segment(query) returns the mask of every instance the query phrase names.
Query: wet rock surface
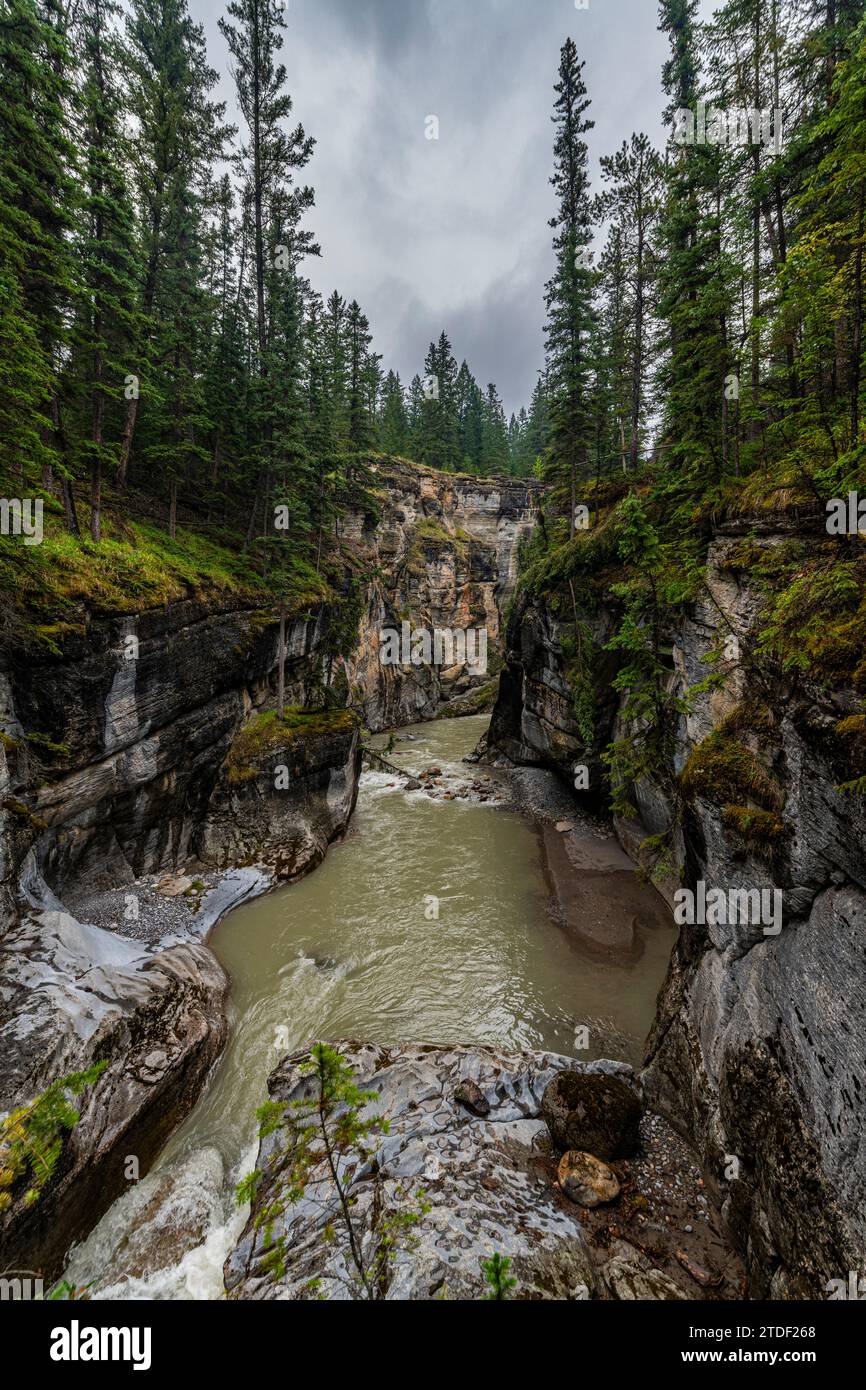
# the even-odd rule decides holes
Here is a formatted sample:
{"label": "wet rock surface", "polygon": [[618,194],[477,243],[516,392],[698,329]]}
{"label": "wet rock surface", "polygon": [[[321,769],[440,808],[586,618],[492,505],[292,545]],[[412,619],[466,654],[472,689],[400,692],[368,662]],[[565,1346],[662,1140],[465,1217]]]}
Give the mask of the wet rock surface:
{"label": "wet rock surface", "polygon": [[[512,594],[517,575],[518,546],[535,527],[543,486],[531,479],[479,479],[439,473],[423,467],[392,461],[376,466],[382,486],[382,517],[376,529],[367,528],[363,516],[346,518],[346,539],[380,576],[367,591],[357,647],[347,663],[346,678],[360,702],[366,727],[375,732],[424,720],[477,711],[491,706],[494,694],[491,682],[500,664],[502,616]],[[399,633],[404,620],[413,629],[460,631],[484,628],[488,637],[488,663],[484,671],[458,660],[440,665],[383,666],[379,656],[380,634],[388,629]]]}
{"label": "wet rock surface", "polygon": [[[560,1074],[629,1079],[632,1069],[620,1062],[583,1063],[550,1053],[509,1053],[483,1047],[383,1046],[339,1042],[363,1089],[378,1093],[368,1110],[389,1118],[389,1134],[378,1138],[367,1162],[345,1174],[358,1233],[366,1258],[372,1258],[383,1214],[399,1208],[404,1193],[422,1189],[431,1209],[415,1229],[417,1243],[394,1259],[383,1296],[389,1299],[480,1299],[488,1291],[481,1264],[495,1252],[509,1256],[517,1287],[510,1296],[520,1299],[671,1298],[706,1296],[667,1253],[661,1267],[641,1245],[632,1210],[607,1205],[603,1221],[622,1223],[617,1236],[586,1223],[603,1211],[588,1212],[565,1197],[557,1180],[558,1160],[551,1152],[540,1104],[547,1085]],[[323,1168],[315,1170],[303,1199],[276,1218],[273,1239],[285,1238],[285,1273],[278,1278],[265,1269],[266,1243],[254,1217],[278,1195],[278,1182],[269,1160],[280,1148],[279,1134],[261,1142],[257,1167],[261,1176],[251,1218],[224,1270],[229,1298],[294,1300],[320,1296],[335,1299],[358,1297],[333,1188]],[[269,1078],[271,1100],[288,1103],[306,1093],[310,1084],[299,1071],[309,1054],[300,1052],[286,1059]],[[457,1091],[472,1084],[490,1105],[488,1114],[480,1118],[457,1099]],[[630,1184],[628,1161],[618,1162],[616,1180]],[[325,1227],[333,1227],[334,1240],[324,1241]]]}
{"label": "wet rock surface", "polygon": [[[770,937],[754,924],[683,927],[660,1000],[643,1079],[647,1100],[688,1136],[700,1153],[707,1184],[749,1266],[752,1297],[825,1298],[827,1281],[863,1265],[866,1254],[866,1115],[862,1102],[866,1061],[866,980],[861,940],[866,914],[865,818],[862,802],[837,790],[849,775],[834,731],[839,720],[860,704],[852,691],[825,692],[779,675],[757,683],[746,660],[721,664],[725,683],[694,698],[678,725],[674,774],[681,773],[691,754],[727,719],[734,719],[735,738],[754,755],[776,787],[787,832],[772,853],[745,839],[726,815],[724,788],[693,796],[672,842],[674,869],[660,885],[668,900],[679,886],[781,890],[784,907],[782,932]],[[509,624],[506,659],[486,757],[513,759],[534,777],[541,768],[569,784],[576,763],[589,766],[591,786],[602,785],[574,714],[558,621],[546,603],[518,593]],[[756,641],[763,601],[759,588],[736,558],[736,542],[752,529],[749,519],[725,523],[709,546],[706,595],[664,636],[671,648],[671,688],[679,697],[705,680],[708,657],[732,631],[746,652]],[[641,783],[632,790],[640,819],[616,822],[621,844],[637,859],[646,836],[662,834],[675,821],[675,810],[653,786]],[[594,668],[596,751],[625,733],[612,692],[608,653]],[[582,615],[598,650],[610,639],[617,617],[617,601],[611,594]],[[786,538],[765,517],[753,544],[770,552]],[[756,696],[766,706],[757,729],[748,726]]]}
{"label": "wet rock surface", "polygon": [[194,1103],[207,1072],[222,1048],[226,1032],[225,1004],[229,980],[207,948],[189,943],[151,952],[146,946],[79,922],[56,907],[34,912],[0,942],[0,994],[4,1005],[0,1041],[4,1063],[0,1079],[0,1113],[34,1097],[56,1078],[87,1069],[98,1060],[109,1065],[79,1103],[80,1119],[64,1143],[55,1174],[35,1205],[28,1207],[14,1187],[12,1204],[0,1217],[0,1246],[5,1266],[32,1268],[53,1279],[70,1244],[82,1236],[129,1181],[129,1159],[136,1160],[136,1172],[144,1173],[169,1134]]}

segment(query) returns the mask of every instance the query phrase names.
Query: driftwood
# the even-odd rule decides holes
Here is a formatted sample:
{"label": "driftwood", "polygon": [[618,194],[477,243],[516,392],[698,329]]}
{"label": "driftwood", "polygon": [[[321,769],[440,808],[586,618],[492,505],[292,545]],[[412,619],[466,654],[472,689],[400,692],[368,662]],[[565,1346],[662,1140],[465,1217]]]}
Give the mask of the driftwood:
{"label": "driftwood", "polygon": [[391,763],[376,751],[366,745],[362,745],[362,754],[374,768],[398,775],[409,780],[415,780],[415,775]]}

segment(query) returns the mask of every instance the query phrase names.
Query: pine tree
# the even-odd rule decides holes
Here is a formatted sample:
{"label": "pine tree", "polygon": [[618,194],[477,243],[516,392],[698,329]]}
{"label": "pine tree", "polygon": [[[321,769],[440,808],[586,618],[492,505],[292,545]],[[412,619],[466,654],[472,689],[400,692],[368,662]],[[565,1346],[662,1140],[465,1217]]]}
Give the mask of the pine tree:
{"label": "pine tree", "polygon": [[60,469],[69,529],[77,529],[70,481],[72,464],[65,454],[55,375],[66,339],[66,321],[74,280],[69,242],[75,203],[75,161],[69,121],[72,57],[63,27],[50,23],[33,0],[0,0],[0,264],[3,278],[0,294],[3,339],[18,368],[7,358],[2,369],[13,395],[6,397],[3,409],[7,419],[17,418],[18,441],[4,434],[0,449],[7,464],[23,474],[30,460],[39,468],[44,484],[51,485],[55,467]]}
{"label": "pine tree", "polygon": [[618,226],[621,240],[614,258],[619,258],[623,278],[622,293],[617,309],[622,335],[613,357],[625,350],[629,357],[630,395],[628,422],[628,466],[633,472],[637,469],[645,418],[645,388],[648,365],[648,294],[652,273],[651,246],[659,210],[662,168],[659,157],[644,134],[633,134],[629,143],[624,143],[615,155],[601,159],[602,178],[610,186],[599,200],[598,209],[601,216],[613,218]]}
{"label": "pine tree", "polygon": [[406,402],[399,374],[392,369],[386,375],[383,386],[379,422],[379,431],[381,447],[386,454],[405,456],[409,449],[408,436],[408,420]]}
{"label": "pine tree", "polygon": [[[721,252],[718,188],[720,156],[714,145],[683,143],[672,152],[667,168],[667,183],[660,227],[659,313],[662,322],[665,359],[659,378],[664,394],[662,444],[676,477],[704,478],[708,467],[717,479],[722,473],[722,421],[725,386],[730,360],[722,326],[728,303]],[[663,86],[671,101],[665,115],[675,124],[679,110],[695,113],[700,92],[695,25],[696,0],[661,0],[661,25],[669,34],[672,52],[663,70]]]}
{"label": "pine tree", "polygon": [[[140,451],[143,460],[168,464],[171,515],[175,516],[177,476],[170,454],[172,432],[189,433],[182,419],[184,402],[203,362],[191,369],[182,331],[172,331],[171,320],[176,316],[172,298],[177,287],[185,302],[178,312],[193,311],[199,319],[204,307],[196,300],[194,279],[202,272],[204,232],[202,225],[205,191],[210,187],[212,166],[221,158],[232,130],[224,125],[225,105],[210,100],[218,75],[208,64],[203,28],[191,21],[186,0],[132,0],[126,34],[128,105],[136,127],[131,149],[136,192],[142,219],[142,249],[139,300],[143,326],[131,375],[136,379],[128,398],[118,468],[118,486],[124,487],[134,449],[142,404],[152,410]],[[186,388],[167,389],[175,349],[186,362]],[[189,406],[191,416],[201,417],[200,402]]]}
{"label": "pine tree", "polygon": [[72,336],[72,361],[68,375],[80,412],[81,456],[91,476],[90,538],[97,543],[101,537],[101,498],[103,473],[118,463],[120,405],[131,351],[139,326],[136,304],[138,249],[134,216],[128,193],[128,172],[117,44],[112,24],[120,8],[110,0],[82,0],[79,17],[80,64],[83,77],[79,98],[82,187],[75,243],[79,272]]}
{"label": "pine tree", "polygon": [[550,430],[546,476],[556,485],[559,501],[568,501],[571,536],[574,532],[575,504],[578,477],[587,475],[590,428],[590,389],[592,365],[589,355],[589,340],[592,327],[594,280],[589,251],[592,235],[587,146],[582,138],[594,125],[583,117],[589,105],[575,43],[570,39],[562,46],[553,120],[557,132],[554,147],[555,171],[551,181],[557,196],[557,213],[550,223],[554,230],[555,273],[546,289],[546,340]]}
{"label": "pine tree", "polygon": [[350,450],[355,453],[369,452],[373,448],[376,399],[371,404],[366,384],[370,369],[372,336],[369,331],[369,322],[354,299],[347,310],[346,327],[348,350],[348,384],[349,442]]}
{"label": "pine tree", "polygon": [[505,475],[508,471],[509,458],[508,437],[504,411],[495,384],[489,383],[483,405],[480,472],[484,476]]}
{"label": "pine tree", "polygon": [[420,460],[438,469],[454,471],[460,467],[460,424],[458,415],[457,388],[458,369],[447,334],[443,331],[437,344],[431,343],[425,362],[424,402],[422,407],[419,450]]}
{"label": "pine tree", "polygon": [[243,485],[247,448],[246,424],[250,406],[250,377],[248,369],[248,325],[243,303],[239,269],[235,259],[235,249],[241,234],[241,226],[235,215],[235,197],[229,176],[225,174],[206,199],[212,215],[204,239],[205,279],[209,310],[207,333],[209,348],[204,380],[204,394],[212,424],[209,473],[206,488],[208,509],[227,503],[229,489]]}
{"label": "pine tree", "polygon": [[[268,292],[274,268],[293,274],[305,256],[319,253],[311,233],[299,225],[315,199],[311,188],[295,184],[295,175],[308,164],[315,144],[299,123],[290,133],[283,128],[294,107],[286,89],[286,67],[279,61],[286,13],[277,0],[233,0],[219,26],[231,52],[238,102],[248,135],[236,158],[236,168],[242,181],[251,230],[261,448],[254,482],[248,537],[255,534],[257,505],[261,498],[267,533],[270,515],[269,502],[274,466],[273,432],[280,386],[273,379]],[[297,371],[295,362],[285,366],[289,377]],[[278,224],[281,240],[276,238]]]}
{"label": "pine tree", "polygon": [[423,384],[420,375],[416,374],[412,379],[407,396],[407,413],[408,449],[410,457],[420,461],[421,455],[425,397]]}
{"label": "pine tree", "polygon": [[631,436],[634,380],[642,378],[642,371],[638,371],[636,359],[638,354],[633,304],[629,290],[629,267],[627,262],[626,241],[621,224],[615,222],[611,227],[599,267],[602,304],[599,317],[600,341],[596,366],[594,395],[596,475],[606,472],[609,461],[617,457],[623,474],[634,468],[632,457],[637,457],[637,440]]}

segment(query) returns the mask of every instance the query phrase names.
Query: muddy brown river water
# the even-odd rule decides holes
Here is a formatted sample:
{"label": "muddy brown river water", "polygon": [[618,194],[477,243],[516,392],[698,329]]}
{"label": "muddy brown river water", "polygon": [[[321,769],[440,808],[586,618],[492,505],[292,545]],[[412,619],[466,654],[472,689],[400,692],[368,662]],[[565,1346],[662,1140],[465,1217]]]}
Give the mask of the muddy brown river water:
{"label": "muddy brown river water", "polygon": [[[209,944],[231,976],[231,1032],[226,1050],[199,1103],[171,1140],[150,1174],[115,1203],[71,1261],[66,1277],[77,1284],[92,1283],[94,1297],[207,1299],[220,1296],[222,1262],[243,1221],[232,1196],[236,1179],[252,1165],[255,1152],[255,1109],[266,1096],[266,1077],[282,1055],[314,1038],[477,1043],[517,1049],[540,1047],[588,1058],[604,1055],[638,1063],[676,932],[664,910],[634,918],[634,902],[647,900],[608,841],[588,861],[585,898],[587,922],[596,937],[605,917],[634,936],[635,950],[608,957],[580,938],[581,868],[570,877],[565,915],[550,904],[554,888],[562,894],[563,862],[552,863],[535,822],[492,802],[434,799],[384,772],[365,771],[351,833],[307,879],[240,907],[216,927]],[[398,746],[400,765],[417,773],[434,763],[442,771],[440,792],[472,782],[479,771],[462,763],[486,727],[486,716],[414,726]],[[613,852],[609,897],[597,865]]]}

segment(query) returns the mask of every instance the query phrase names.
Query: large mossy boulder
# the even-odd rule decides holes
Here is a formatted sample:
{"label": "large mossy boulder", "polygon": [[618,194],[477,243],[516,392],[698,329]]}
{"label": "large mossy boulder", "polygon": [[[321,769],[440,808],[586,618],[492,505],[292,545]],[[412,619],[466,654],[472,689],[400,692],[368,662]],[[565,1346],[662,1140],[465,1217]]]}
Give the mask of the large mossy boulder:
{"label": "large mossy boulder", "polygon": [[631,1088],[620,1077],[564,1070],[550,1081],[543,1094],[541,1109],[557,1151],[579,1150],[605,1160],[629,1157],[637,1146],[641,1111],[640,1103]]}

